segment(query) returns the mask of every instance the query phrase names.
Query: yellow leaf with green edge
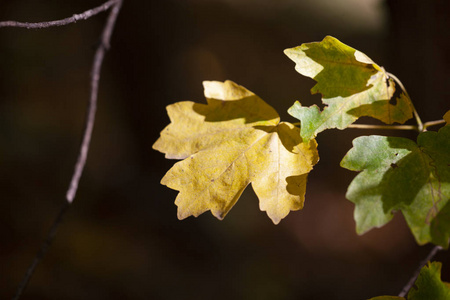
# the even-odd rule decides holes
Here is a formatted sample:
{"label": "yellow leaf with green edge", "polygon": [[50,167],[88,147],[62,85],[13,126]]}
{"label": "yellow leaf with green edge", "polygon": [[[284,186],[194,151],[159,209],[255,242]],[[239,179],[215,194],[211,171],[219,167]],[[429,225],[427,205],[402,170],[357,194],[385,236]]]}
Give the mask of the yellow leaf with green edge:
{"label": "yellow leaf with green edge", "polygon": [[450,128],[448,124],[437,132],[428,131],[420,134],[416,143],[406,138],[379,136],[364,136],[354,139],[352,148],[341,161],[341,166],[350,170],[362,172],[354,178],[348,188],[346,197],[355,204],[354,216],[358,233],[362,234],[375,227],[381,227],[392,219],[394,211],[401,211],[416,240],[420,245],[430,242],[448,248],[450,233]]}
{"label": "yellow leaf with green edge", "polygon": [[239,198],[250,182],[260,202],[260,209],[266,212],[275,224],[279,223],[289,212],[303,207],[307,176],[319,159],[315,139],[303,144],[298,128],[289,123],[281,122],[276,111],[256,95],[244,88],[230,81],[223,82],[205,81],[204,86],[207,105],[188,101],[176,103],[167,107],[171,123],[161,133],[153,148],[165,154],[167,158],[184,159],[173,166],[162,179],[161,183],[179,192],[175,202],[178,207],[178,218],[183,219],[189,216],[197,216],[208,210],[219,219],[223,219]]}
{"label": "yellow leaf with green edge", "polygon": [[448,111],[444,114],[443,119],[447,122],[445,123],[450,124],[450,110]]}
{"label": "yellow leaf with green edge", "polygon": [[365,116],[376,118],[387,124],[402,123],[411,118],[413,110],[410,101],[406,95],[402,94],[396,99],[395,104],[390,103],[395,91],[395,83],[384,70],[363,53],[348,46],[331,36],[327,36],[320,42],[306,43],[294,48],[286,49],[285,54],[296,63],[296,70],[302,75],[313,78],[318,83],[311,89],[311,93],[322,93],[322,102],[326,105],[322,112],[318,106],[304,107],[297,101],[287,112],[301,121],[301,136],[306,141],[312,139],[321,131],[332,128],[344,129],[354,122],[360,117]]}

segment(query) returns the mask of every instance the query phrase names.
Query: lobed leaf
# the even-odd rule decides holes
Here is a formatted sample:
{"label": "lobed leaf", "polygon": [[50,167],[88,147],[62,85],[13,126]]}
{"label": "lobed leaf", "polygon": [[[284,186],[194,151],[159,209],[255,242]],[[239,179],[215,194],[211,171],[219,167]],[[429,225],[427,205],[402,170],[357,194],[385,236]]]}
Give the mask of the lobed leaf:
{"label": "lobed leaf", "polygon": [[450,284],[445,282],[441,282],[441,272],[442,264],[439,262],[428,262],[428,265],[423,267],[415,283],[415,287],[410,290],[408,294],[408,300],[426,300],[430,299],[437,300],[446,300],[450,299]]}
{"label": "lobed leaf", "polygon": [[358,233],[362,234],[375,227],[381,227],[392,219],[394,211],[401,211],[416,240],[420,245],[430,242],[448,248],[450,229],[450,126],[446,125],[437,132],[423,132],[418,137],[417,144],[410,140],[405,138],[378,136],[365,136],[354,139],[352,148],[341,161],[341,166],[347,169],[360,172],[351,183],[347,191],[346,197],[355,204],[354,216]]}
{"label": "lobed leaf", "polygon": [[[450,299],[450,284],[441,280],[441,272],[442,264],[439,262],[428,262],[428,265],[424,266],[421,270],[419,275],[415,283],[415,287],[412,287],[408,294],[408,300],[446,300]],[[405,297],[391,296],[377,296],[368,300],[405,300]]]}
{"label": "lobed leaf", "polygon": [[185,159],[172,166],[160,183],[180,192],[174,202],[178,207],[178,216],[180,220],[192,215],[197,216],[208,210],[219,219],[223,219],[239,198],[246,187],[251,183],[254,190],[260,201],[260,209],[266,212],[276,225],[292,210],[298,210],[303,207],[307,175],[318,160],[317,145],[314,139],[305,144],[300,137],[298,128],[289,123],[281,122],[275,110],[257,96],[243,87],[230,81],[222,82],[204,81],[206,105],[188,101],[176,103],[167,107],[171,123],[161,133],[161,137],[154,143],[153,148],[166,154],[166,158]]}
{"label": "lobed leaf", "polygon": [[413,109],[409,99],[403,93],[396,99],[395,104],[390,103],[395,91],[395,83],[384,70],[363,53],[348,46],[331,36],[326,36],[322,42],[307,43],[297,47],[284,50],[285,54],[296,63],[296,70],[302,75],[313,78],[318,83],[311,89],[311,93],[322,93],[322,102],[326,105],[322,112],[318,106],[304,107],[297,101],[287,112],[301,121],[301,135],[305,142],[315,137],[319,132],[331,128],[344,129],[361,117],[368,116],[378,119],[387,124],[402,123],[411,118]]}

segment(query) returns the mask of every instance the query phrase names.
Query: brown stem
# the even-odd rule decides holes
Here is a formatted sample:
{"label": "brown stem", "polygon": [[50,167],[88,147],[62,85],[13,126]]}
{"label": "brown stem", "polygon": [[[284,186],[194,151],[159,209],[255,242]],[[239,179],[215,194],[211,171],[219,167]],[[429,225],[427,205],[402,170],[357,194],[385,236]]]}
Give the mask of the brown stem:
{"label": "brown stem", "polygon": [[44,257],[56,235],[57,230],[62,221],[63,217],[67,211],[75,196],[78,188],[78,184],[84,168],[86,161],[94,125],[98,94],[98,90],[101,67],[103,63],[105,52],[109,49],[111,37],[123,0],[114,0],[103,3],[103,5],[67,19],[56,21],[37,23],[23,23],[12,21],[0,22],[0,27],[6,27],[45,28],[53,26],[58,26],[70,24],[82,19],[86,19],[111,7],[112,8],[102,33],[100,43],[97,47],[92,66],[90,86],[90,96],[88,105],[84,131],[78,157],[69,187],[66,194],[66,200],[59,212],[39,250],[25,274],[17,289],[13,300],[18,300],[26,288],[38,264]]}
{"label": "brown stem", "polygon": [[405,297],[408,292],[411,289],[420,273],[420,272],[424,265],[433,258],[439,250],[443,250],[441,246],[435,246],[430,252],[424,260],[420,262],[419,266],[411,278],[401,291],[398,296],[401,297]]}
{"label": "brown stem", "polygon": [[80,20],[85,20],[101,12],[108,10],[111,6],[116,5],[123,0],[110,0],[99,6],[95,8],[91,9],[79,14],[75,14],[71,17],[60,20],[33,23],[12,21],[4,21],[0,22],[0,27],[15,27],[31,29],[37,29],[53,27],[58,26],[62,26],[74,23]]}

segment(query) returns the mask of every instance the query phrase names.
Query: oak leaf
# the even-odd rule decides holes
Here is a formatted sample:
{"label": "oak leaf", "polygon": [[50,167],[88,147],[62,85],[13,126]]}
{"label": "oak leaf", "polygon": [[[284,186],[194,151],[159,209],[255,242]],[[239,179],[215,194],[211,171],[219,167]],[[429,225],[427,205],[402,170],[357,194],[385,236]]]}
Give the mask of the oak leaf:
{"label": "oak leaf", "polygon": [[250,182],[260,202],[260,209],[266,212],[276,225],[292,210],[298,210],[303,207],[307,175],[319,159],[315,139],[304,144],[300,137],[299,129],[290,123],[281,122],[276,111],[252,92],[230,81],[223,82],[205,81],[203,85],[207,104],[199,104],[189,101],[179,102],[168,106],[167,109],[171,122],[161,133],[153,148],[166,154],[166,158],[184,159],[172,167],[163,178],[161,183],[179,192],[175,202],[178,207],[178,218],[183,219],[189,216],[197,216],[208,210],[219,219],[223,219],[239,198]]}
{"label": "oak leaf", "polygon": [[304,107],[298,101],[287,111],[301,121],[301,136],[306,141],[315,137],[319,132],[331,128],[344,129],[361,117],[368,116],[378,119],[387,124],[398,123],[403,123],[412,117],[412,106],[408,97],[403,93],[395,100],[395,104],[390,103],[395,91],[395,83],[384,70],[363,53],[348,46],[331,36],[327,36],[320,42],[306,43],[294,48],[286,49],[285,54],[296,63],[296,69],[300,74],[314,79],[318,83],[310,90],[313,94],[322,93],[322,102],[326,105],[322,112],[318,106]]}
{"label": "oak leaf", "polygon": [[446,300],[450,299],[450,283],[441,281],[441,274],[442,264],[439,262],[428,262],[428,264],[422,268],[413,288],[409,291],[408,296],[408,300],[426,300],[430,299],[437,300]]}
{"label": "oak leaf", "polygon": [[[410,290],[408,294],[408,300],[446,300],[450,299],[450,283],[441,281],[441,274],[442,264],[439,262],[428,262],[428,264],[421,269],[420,273],[415,282],[413,287]],[[381,296],[369,299],[370,300],[405,300],[405,297],[389,296]]]}
{"label": "oak leaf", "polygon": [[450,124],[436,132],[430,131],[421,133],[418,137],[417,142],[404,138],[380,136],[364,136],[354,139],[353,146],[341,162],[341,166],[347,169],[360,172],[349,185],[346,196],[351,201],[355,203],[354,217],[356,222],[357,232],[361,234],[375,227],[381,227],[392,219],[394,211],[401,211],[416,240],[420,245],[430,242],[448,248],[450,233]]}

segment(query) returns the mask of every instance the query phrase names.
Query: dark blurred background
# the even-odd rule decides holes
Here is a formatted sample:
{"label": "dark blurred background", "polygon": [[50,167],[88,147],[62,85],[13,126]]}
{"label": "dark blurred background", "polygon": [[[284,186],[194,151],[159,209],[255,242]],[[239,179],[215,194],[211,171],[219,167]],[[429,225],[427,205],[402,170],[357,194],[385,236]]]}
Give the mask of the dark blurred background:
{"label": "dark blurred background", "polygon": [[[175,192],[159,184],[161,178],[174,163],[150,148],[169,121],[165,109],[168,104],[183,100],[204,101],[201,81],[231,79],[254,92],[277,109],[284,120],[296,122],[286,112],[296,99],[309,106],[320,101],[320,96],[308,93],[315,82],[296,73],[293,64],[283,53],[283,49],[322,39],[328,34],[363,52],[403,80],[424,122],[439,119],[450,107],[449,97],[450,43],[449,35],[450,1],[316,0],[173,0],[125,1],[102,72],[98,112],[90,153],[77,196],[58,232],[55,242],[33,277],[22,299],[364,299],[385,294],[397,295],[432,246],[417,246],[400,213],[385,227],[357,237],[353,217],[353,204],[345,199],[346,188],[355,174],[339,167],[339,162],[351,146],[351,139],[363,134],[403,135],[415,139],[414,133],[346,130],[328,130],[318,136],[320,161],[309,177],[305,207],[302,211],[293,212],[276,227],[258,206],[258,201],[250,187],[224,220],[219,222],[209,213],[182,221],[176,220]],[[107,13],[69,26],[42,30],[0,28],[0,163],[0,299],[11,297],[63,203],[79,147],[89,89],[89,75],[93,54]],[[0,20],[38,21],[60,19],[99,5],[102,1],[2,0],[0,4]],[[450,281],[450,261],[448,252],[440,252],[435,259],[444,262],[443,279]]]}

